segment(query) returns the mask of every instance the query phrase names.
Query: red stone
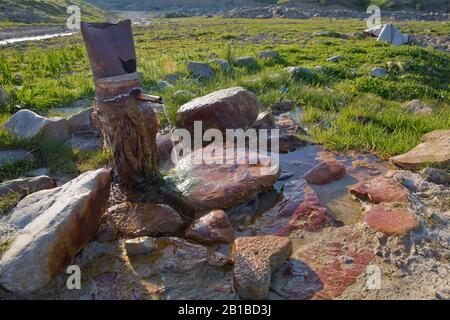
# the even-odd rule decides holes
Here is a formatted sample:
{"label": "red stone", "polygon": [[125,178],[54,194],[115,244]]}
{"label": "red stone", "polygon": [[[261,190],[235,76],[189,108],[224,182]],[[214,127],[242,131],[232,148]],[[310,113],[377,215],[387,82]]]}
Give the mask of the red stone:
{"label": "red stone", "polygon": [[325,233],[315,241],[301,247],[291,257],[272,277],[271,289],[284,298],[292,300],[311,299],[332,299],[340,296],[346,288],[353,284],[358,276],[363,272],[372,260],[378,244],[376,236],[367,232],[367,228],[360,224],[356,224],[334,229]]}
{"label": "red stone", "polygon": [[327,184],[335,180],[338,180],[344,177],[346,172],[345,167],[340,163],[336,161],[332,161],[328,162],[323,162],[313,168],[305,174],[305,178],[307,182],[313,184],[322,185]]}
{"label": "red stone", "polygon": [[233,228],[226,214],[223,210],[215,210],[210,213],[202,217],[196,221],[187,229],[186,233],[186,237],[193,240],[203,244],[226,243],[230,243],[234,240],[234,235]]}
{"label": "red stone", "polygon": [[408,196],[408,192],[406,188],[390,178],[380,176],[370,180],[359,183],[351,187],[350,192],[354,195],[358,197],[363,199],[367,199],[376,204],[387,202],[400,202],[404,203],[409,201]]}
{"label": "red stone", "polygon": [[320,203],[320,200],[317,194],[312,188],[308,187],[305,191],[304,200],[297,207],[288,225],[279,230],[275,235],[287,235],[292,231],[298,229],[309,231],[318,231],[327,226],[336,226],[336,221],[332,213]]}
{"label": "red stone", "polygon": [[368,214],[364,217],[363,221],[367,223],[370,227],[387,235],[392,236],[401,236],[405,235],[419,226],[419,223],[415,215],[404,209],[400,209],[386,210],[385,206],[383,204],[372,207]]}

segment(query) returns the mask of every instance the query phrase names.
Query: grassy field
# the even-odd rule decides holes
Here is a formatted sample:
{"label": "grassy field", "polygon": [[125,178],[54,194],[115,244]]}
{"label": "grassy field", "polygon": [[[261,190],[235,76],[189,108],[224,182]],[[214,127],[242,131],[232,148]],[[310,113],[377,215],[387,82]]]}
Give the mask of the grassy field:
{"label": "grassy field", "polygon": [[[414,46],[395,47],[369,39],[341,39],[341,35],[363,30],[365,22],[323,19],[301,20],[276,19],[264,20],[190,18],[186,19],[154,20],[149,27],[134,28],[139,70],[143,76],[143,84],[147,92],[163,96],[169,111],[170,122],[175,123],[177,108],[187,101],[171,98],[176,90],[187,89],[200,96],[219,89],[237,85],[245,87],[257,94],[264,108],[269,108],[278,101],[292,100],[303,109],[302,120],[310,129],[313,140],[332,149],[372,152],[386,158],[407,151],[416,145],[422,135],[433,130],[450,127],[450,54],[431,49]],[[93,82],[81,35],[0,49],[0,82],[11,97],[10,104],[0,109],[2,123],[19,106],[43,113],[53,108],[69,106],[79,99],[94,96]],[[51,165],[53,169],[65,172],[79,172],[109,161],[109,155],[104,153],[86,154],[40,141],[28,142],[18,141],[0,130],[0,148],[12,148],[20,144],[35,151],[38,156],[38,165]],[[208,61],[208,56],[213,52],[230,61],[235,57],[250,55],[256,57],[259,52],[268,49],[278,50],[281,57],[274,60],[258,60],[258,64],[250,68],[232,68],[232,72],[226,73],[216,68],[215,77],[206,83],[190,79],[187,67],[189,61]],[[450,22],[398,22],[398,26],[404,33],[413,34],[446,35],[450,34]],[[412,99],[422,99],[435,107],[432,115],[414,115],[400,107]],[[326,73],[294,78],[281,71],[287,66],[301,66],[311,68],[319,65],[326,67]],[[181,73],[182,77],[175,87],[162,91],[157,89],[157,82],[172,73]],[[373,78],[368,74],[374,66],[390,69],[386,78]],[[0,179],[18,175],[24,169],[11,168],[0,173]],[[342,55],[345,59],[335,63],[326,61],[330,56]],[[314,31],[334,31],[328,36],[315,36]],[[161,114],[161,121],[167,121]]]}

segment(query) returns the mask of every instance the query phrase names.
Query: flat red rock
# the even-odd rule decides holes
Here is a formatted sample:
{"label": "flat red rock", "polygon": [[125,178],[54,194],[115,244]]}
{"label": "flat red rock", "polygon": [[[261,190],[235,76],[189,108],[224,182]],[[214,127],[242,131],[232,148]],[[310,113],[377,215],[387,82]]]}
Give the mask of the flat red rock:
{"label": "flat red rock", "polygon": [[409,201],[408,196],[408,192],[406,188],[397,182],[390,178],[380,176],[373,179],[359,183],[351,187],[350,192],[358,198],[367,199],[376,204],[387,202],[399,202],[403,203]]}
{"label": "flat red rock", "polygon": [[408,211],[403,209],[397,209],[387,210],[383,204],[372,207],[368,214],[364,217],[363,221],[367,223],[370,227],[387,235],[392,236],[401,236],[405,235],[419,226],[419,223],[415,215]]}
{"label": "flat red rock", "polygon": [[233,228],[230,222],[226,213],[222,210],[215,210],[210,213],[202,217],[193,223],[187,230],[185,234],[187,238],[191,239],[203,244],[228,243],[232,242],[234,238]]}
{"label": "flat red rock", "polygon": [[305,179],[308,183],[313,184],[322,185],[327,184],[333,181],[338,180],[344,177],[346,172],[345,167],[340,163],[336,161],[331,161],[327,162],[323,162],[313,168],[305,174]]}

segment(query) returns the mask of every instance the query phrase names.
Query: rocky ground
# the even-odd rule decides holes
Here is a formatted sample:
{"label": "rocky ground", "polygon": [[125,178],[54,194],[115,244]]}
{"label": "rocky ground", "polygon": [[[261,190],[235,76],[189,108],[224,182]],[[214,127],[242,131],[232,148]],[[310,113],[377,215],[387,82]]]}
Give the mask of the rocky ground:
{"label": "rocky ground", "polygon": [[[175,165],[165,166],[173,146],[162,127],[157,137],[159,161],[164,174],[160,181],[131,195],[124,194],[109,170],[101,169],[87,172],[66,182],[64,177],[40,177],[3,182],[0,186],[0,195],[18,197],[0,220],[1,253],[0,270],[0,297],[4,299],[40,298],[49,299],[370,299],[450,299],[450,228],[450,176],[448,171],[422,167],[429,165],[447,168],[450,161],[450,130],[434,131],[424,136],[421,144],[409,152],[385,161],[369,154],[331,152],[319,145],[305,142],[299,135],[307,135],[308,128],[297,121],[302,110],[291,105],[280,104],[259,115],[260,103],[254,94],[242,88],[229,88],[188,102],[178,110],[177,117],[182,127],[192,130],[193,120],[204,120],[204,126],[223,130],[239,119],[238,128],[277,128],[281,130],[279,167],[268,171],[268,161],[261,161],[256,164],[192,164],[187,157]],[[90,118],[91,108],[67,119],[41,117],[25,109],[17,113],[3,126],[15,135],[42,135],[70,144],[85,131],[97,142],[92,148],[102,148]],[[81,289],[68,290],[66,268],[71,263],[81,269]],[[193,72],[207,77],[208,68],[191,67]],[[3,163],[16,161],[10,156]],[[199,151],[208,152],[210,145]],[[253,158],[257,151],[247,156]]]}

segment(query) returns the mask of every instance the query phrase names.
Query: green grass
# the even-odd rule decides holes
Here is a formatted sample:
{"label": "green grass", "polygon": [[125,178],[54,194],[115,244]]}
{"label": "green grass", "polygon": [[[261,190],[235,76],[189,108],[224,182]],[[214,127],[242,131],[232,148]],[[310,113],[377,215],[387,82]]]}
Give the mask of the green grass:
{"label": "green grass", "polygon": [[[363,21],[319,19],[304,20],[272,19],[262,21],[249,19],[190,18],[153,20],[149,27],[135,27],[134,31],[139,70],[143,77],[143,85],[146,92],[163,96],[166,102],[169,120],[161,113],[160,121],[176,123],[176,111],[186,100],[172,98],[174,91],[186,89],[200,96],[216,90],[238,85],[245,87],[257,94],[264,109],[269,108],[278,101],[291,100],[304,110],[302,119],[311,129],[312,139],[332,149],[368,151],[387,157],[407,151],[416,145],[422,135],[435,129],[450,128],[450,54],[431,49],[414,46],[395,47],[376,42],[374,38],[362,39],[342,39],[336,36],[362,30],[366,27]],[[68,106],[80,99],[94,97],[94,87],[86,53],[80,35],[70,37],[23,44],[0,51],[0,81],[11,97],[9,105],[1,107],[0,114],[10,114],[16,110],[16,104],[43,114],[53,108]],[[50,165],[54,171],[77,173],[109,162],[112,155],[103,152],[84,154],[66,147],[44,142],[20,142],[0,130],[0,148],[21,145],[33,150],[37,156],[37,165]],[[234,57],[251,55],[257,57],[258,52],[269,49],[277,50],[282,57],[272,60],[258,60],[257,66],[250,68],[239,68],[233,65],[230,73],[221,72],[217,67],[215,76],[211,81],[201,82],[191,80],[186,66],[189,61],[207,61],[211,51],[232,62]],[[396,23],[403,32],[411,34],[446,35],[450,33],[450,22],[419,22],[403,21]],[[402,105],[417,97],[436,107],[432,116],[413,115],[403,110]],[[301,66],[311,68],[320,65],[327,69],[312,76],[290,77],[281,70],[287,66]],[[156,83],[170,73],[181,73],[181,78],[173,88],[162,91],[157,89]],[[389,75],[382,79],[369,77],[370,70],[377,66],[389,68]],[[340,54],[345,58],[338,63],[327,62],[326,58]],[[335,31],[327,37],[313,36],[316,31]],[[24,79],[17,84],[17,73]]]}

